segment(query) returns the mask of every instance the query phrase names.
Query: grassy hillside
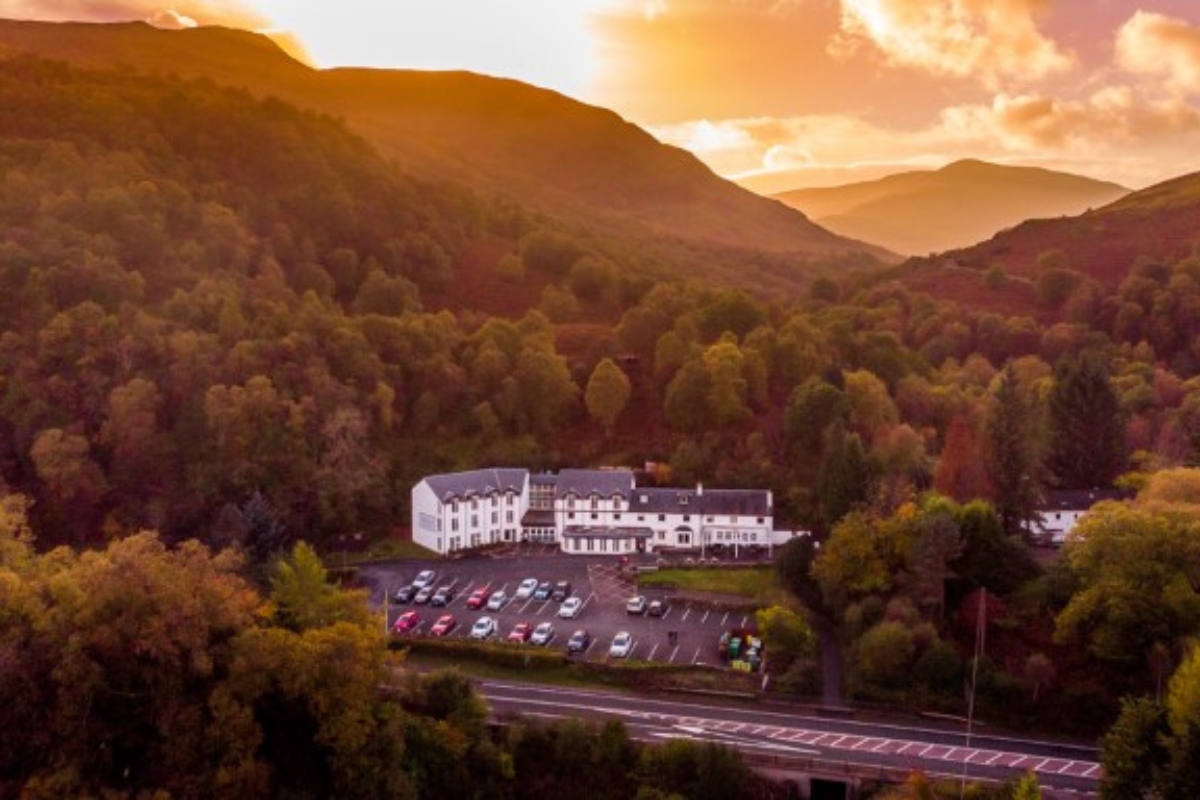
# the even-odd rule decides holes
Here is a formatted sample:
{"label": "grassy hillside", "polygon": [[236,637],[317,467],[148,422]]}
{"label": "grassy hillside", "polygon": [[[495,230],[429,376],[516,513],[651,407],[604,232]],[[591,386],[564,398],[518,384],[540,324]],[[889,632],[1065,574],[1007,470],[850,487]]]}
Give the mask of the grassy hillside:
{"label": "grassy hillside", "polygon": [[1043,169],[1003,166],[968,160],[956,162],[936,171],[914,171],[889,176],[882,179],[836,187],[799,190],[776,195],[779,199],[798,209],[823,226],[847,236],[874,242],[897,252],[921,255],[971,245],[1028,219],[1072,215],[1112,202],[1129,192],[1118,185]]}

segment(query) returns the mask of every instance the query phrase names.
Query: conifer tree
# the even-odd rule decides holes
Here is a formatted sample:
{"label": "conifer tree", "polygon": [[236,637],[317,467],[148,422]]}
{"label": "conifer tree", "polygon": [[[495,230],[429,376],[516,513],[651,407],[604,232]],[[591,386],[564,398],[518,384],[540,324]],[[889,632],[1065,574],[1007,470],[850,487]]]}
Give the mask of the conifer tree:
{"label": "conifer tree", "polygon": [[1110,383],[1107,371],[1097,358],[1086,357],[1082,359],[1064,359],[1056,366],[1054,382],[1048,400],[1049,440],[1048,467],[1056,484],[1061,487],[1079,489],[1106,487],[1125,469],[1124,422],[1118,399]]}
{"label": "conifer tree", "polygon": [[986,426],[989,467],[991,471],[995,505],[1005,532],[1011,536],[1029,528],[1035,519],[1041,492],[1039,476],[1041,467],[1034,445],[1030,410],[1021,395],[1015,370],[1011,362],[1004,369],[993,399],[993,405]]}

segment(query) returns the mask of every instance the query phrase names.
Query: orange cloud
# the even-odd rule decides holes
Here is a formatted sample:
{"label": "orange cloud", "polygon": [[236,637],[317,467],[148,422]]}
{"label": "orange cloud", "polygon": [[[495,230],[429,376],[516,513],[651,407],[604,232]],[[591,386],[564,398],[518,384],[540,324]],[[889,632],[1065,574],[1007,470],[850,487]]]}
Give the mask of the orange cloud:
{"label": "orange cloud", "polygon": [[1193,93],[1200,93],[1200,29],[1182,20],[1151,12],[1138,11],[1117,32],[1116,53],[1119,66],[1133,73],[1164,77],[1174,88]]}
{"label": "orange cloud", "polygon": [[651,128],[651,132],[665,142],[692,150],[715,171],[764,192],[866,179],[897,170],[936,167],[956,159],[970,157],[1008,163],[1034,164],[1092,175],[1134,186],[1144,186],[1195,168],[1195,141],[1200,132],[1200,111],[1179,97],[1150,98],[1135,88],[1120,86],[1101,89],[1082,99],[1068,100],[1036,94],[996,94],[989,103],[955,105],[943,110],[925,125],[905,128],[848,115],[814,115],[783,118],[762,117],[714,121],[706,120]]}
{"label": "orange cloud", "polygon": [[1035,18],[1045,0],[842,0],[841,33],[832,46],[835,53],[853,52],[867,42],[878,48],[892,65],[919,68],[935,74],[977,79],[993,90],[1005,82],[1034,80],[1067,70],[1075,60],[1039,31]]}
{"label": "orange cloud", "polygon": [[251,0],[130,0],[57,0],[53,3],[40,0],[0,0],[0,17],[49,21],[84,21],[91,22],[146,21],[161,27],[194,27],[198,25],[216,24],[253,29],[262,28],[266,23],[265,17],[255,9]]}
{"label": "orange cloud", "polygon": [[152,26],[168,29],[181,29],[197,27],[198,23],[195,19],[183,15],[172,9],[158,12],[147,20]]}

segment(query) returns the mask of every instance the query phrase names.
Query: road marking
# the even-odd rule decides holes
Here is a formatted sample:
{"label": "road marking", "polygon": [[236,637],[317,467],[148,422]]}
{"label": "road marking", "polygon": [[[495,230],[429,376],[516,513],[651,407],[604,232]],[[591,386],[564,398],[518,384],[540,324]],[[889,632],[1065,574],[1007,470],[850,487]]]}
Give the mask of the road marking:
{"label": "road marking", "polygon": [[991,756],[985,764],[990,765],[998,759],[1003,753],[997,752]]}
{"label": "road marking", "polygon": [[730,612],[726,611],[721,620],[721,627],[725,627],[729,617]]}
{"label": "road marking", "polygon": [[709,610],[705,610],[705,611],[700,621],[701,624],[704,624],[706,622],[710,612]]}
{"label": "road marking", "polygon": [[692,664],[698,664],[700,656],[701,648],[698,646],[692,659]]}
{"label": "road marking", "polygon": [[691,611],[691,607],[689,606],[685,608],[685,609],[681,618],[681,621],[686,621]]}
{"label": "road marking", "polygon": [[680,647],[676,646],[672,651],[669,659],[669,663],[674,663],[676,656]]}
{"label": "road marking", "polygon": [[656,650],[657,652],[658,644],[657,642],[652,648],[648,657],[647,656],[647,660],[653,660]]}

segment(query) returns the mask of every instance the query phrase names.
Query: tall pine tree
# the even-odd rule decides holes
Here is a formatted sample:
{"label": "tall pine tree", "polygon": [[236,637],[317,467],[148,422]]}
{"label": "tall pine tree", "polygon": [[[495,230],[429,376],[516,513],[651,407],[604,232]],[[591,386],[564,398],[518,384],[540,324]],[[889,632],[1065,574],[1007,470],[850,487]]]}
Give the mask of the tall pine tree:
{"label": "tall pine tree", "polygon": [[1084,489],[1108,487],[1125,468],[1124,421],[1117,396],[1110,383],[1108,372],[1097,357],[1085,357],[1081,359],[1064,359],[1056,365],[1054,382],[1048,400],[1050,444],[1047,463],[1055,484],[1065,489]]}
{"label": "tall pine tree", "polygon": [[994,503],[1006,534],[1012,535],[1031,530],[1041,498],[1041,465],[1036,448],[1030,408],[1021,395],[1016,372],[1011,363],[1006,365],[995,393],[986,428],[988,459],[992,480]]}

